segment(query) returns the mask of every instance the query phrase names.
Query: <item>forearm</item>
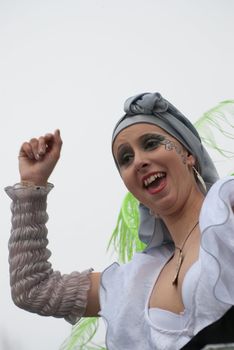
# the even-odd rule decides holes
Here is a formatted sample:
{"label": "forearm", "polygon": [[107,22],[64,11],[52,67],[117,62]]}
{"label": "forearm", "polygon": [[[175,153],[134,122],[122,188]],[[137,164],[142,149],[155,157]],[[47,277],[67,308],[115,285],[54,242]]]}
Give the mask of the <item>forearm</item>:
{"label": "forearm", "polygon": [[74,272],[68,275],[63,275],[58,271],[53,271],[51,264],[48,260],[51,254],[47,247],[48,243],[46,223],[48,219],[46,208],[47,195],[53,186],[51,184],[46,187],[25,187],[17,184],[17,186],[5,188],[12,201],[12,227],[9,245],[10,280],[12,296],[14,303],[19,307],[35,313],[46,316],[63,317],[73,324],[84,314],[87,302],[87,295],[90,285],[89,270],[82,273]]}

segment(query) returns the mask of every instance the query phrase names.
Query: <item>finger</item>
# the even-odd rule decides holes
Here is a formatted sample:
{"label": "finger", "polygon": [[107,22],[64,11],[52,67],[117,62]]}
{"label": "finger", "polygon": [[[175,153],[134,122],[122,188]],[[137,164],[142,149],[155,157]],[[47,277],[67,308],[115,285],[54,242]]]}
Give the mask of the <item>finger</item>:
{"label": "finger", "polygon": [[53,150],[54,158],[55,156],[58,160],[60,157],[61,150],[62,144],[62,140],[60,135],[60,131],[57,129],[56,131],[55,129],[54,136],[54,145]]}
{"label": "finger", "polygon": [[44,138],[45,138],[46,143],[51,143],[49,142],[54,141],[58,143],[59,144],[63,143],[62,142],[60,134],[60,130],[58,129],[56,129],[54,133],[55,134],[49,133],[45,134]]}
{"label": "finger", "polygon": [[52,133],[48,133],[44,135],[45,144],[46,152],[50,152],[53,146],[54,142],[54,135]]}
{"label": "finger", "polygon": [[19,156],[20,157],[27,157],[31,159],[34,159],[34,155],[32,149],[31,144],[27,142],[24,142],[21,147],[20,149]]}
{"label": "finger", "polygon": [[39,137],[38,142],[38,152],[39,156],[43,156],[46,152],[46,150],[47,146],[45,137]]}
{"label": "finger", "polygon": [[30,141],[31,148],[35,159],[38,160],[40,158],[39,151],[39,140],[35,138],[32,138]]}
{"label": "finger", "polygon": [[45,136],[47,143],[48,151],[50,151],[51,155],[52,153],[54,157],[58,158],[60,157],[60,153],[62,145],[62,140],[60,135],[60,131],[58,130],[59,129],[55,130],[54,134],[46,134]]}
{"label": "finger", "polygon": [[54,136],[55,142],[59,148],[60,150],[61,148],[63,143],[62,140],[61,136],[60,131],[59,129],[56,129],[54,133]]}
{"label": "finger", "polygon": [[48,143],[52,141],[53,141],[54,135],[51,133],[47,133],[46,135],[45,133],[44,139],[45,137],[45,142]]}

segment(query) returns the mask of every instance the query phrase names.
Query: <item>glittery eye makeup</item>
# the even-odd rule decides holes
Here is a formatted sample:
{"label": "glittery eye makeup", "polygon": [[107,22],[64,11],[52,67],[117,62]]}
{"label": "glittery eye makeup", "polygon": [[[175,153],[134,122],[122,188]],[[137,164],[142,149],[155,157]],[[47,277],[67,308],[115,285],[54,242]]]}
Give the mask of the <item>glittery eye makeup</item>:
{"label": "glittery eye makeup", "polygon": [[[148,133],[141,136],[138,141],[139,146],[141,150],[148,151],[154,150],[157,148],[161,145],[165,139],[166,138],[162,135],[152,133],[148,134]],[[117,157],[117,161],[119,166],[125,166],[129,165],[134,158],[134,151],[132,147],[128,144],[127,143],[122,145],[121,145],[118,150]]]}
{"label": "glittery eye makeup", "polygon": [[186,164],[186,156],[183,151],[182,147],[180,147],[174,142],[170,140],[166,139],[161,143],[164,144],[165,148],[165,150],[170,151],[174,149],[175,149],[176,153],[180,155],[184,164]]}
{"label": "glittery eye makeup", "polygon": [[165,139],[165,136],[158,134],[145,134],[147,135],[143,135],[140,139],[140,141],[142,149],[147,150],[149,151],[159,147]]}
{"label": "glittery eye makeup", "polygon": [[[160,134],[152,133],[148,133],[140,136],[136,143],[138,148],[145,152],[150,152],[155,150],[163,145],[166,151],[170,151],[175,150],[181,157],[184,164],[186,162],[184,153],[182,148],[175,142],[168,139],[164,135]],[[135,155],[134,147],[129,143],[125,143],[119,146],[116,159],[119,167],[126,167],[131,164],[134,159]]]}

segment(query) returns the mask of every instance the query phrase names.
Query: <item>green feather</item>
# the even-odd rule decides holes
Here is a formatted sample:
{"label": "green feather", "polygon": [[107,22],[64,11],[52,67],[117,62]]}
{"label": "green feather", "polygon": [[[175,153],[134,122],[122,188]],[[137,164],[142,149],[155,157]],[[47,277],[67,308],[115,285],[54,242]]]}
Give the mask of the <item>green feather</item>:
{"label": "green feather", "polygon": [[[227,100],[222,102],[215,107],[204,113],[194,124],[198,131],[201,137],[202,141],[205,145],[221,154],[223,157],[230,158],[234,157],[233,147],[234,131],[234,100]],[[227,149],[228,142],[233,144],[228,147]]]}
{"label": "green feather", "polygon": [[104,348],[98,345],[91,346],[90,343],[95,335],[98,328],[99,323],[99,319],[96,317],[92,317],[94,318],[83,318],[74,326],[72,328],[71,334],[70,334],[68,339],[66,339],[62,345],[61,344],[60,350],[91,350],[104,349]]}
{"label": "green feather", "polygon": [[136,199],[132,194],[128,192],[125,197],[122,204],[118,218],[116,227],[113,232],[108,244],[107,250],[109,250],[112,245],[117,253],[119,262],[124,263],[130,260],[135,252],[144,250],[145,245],[138,239],[139,216],[139,212],[138,207],[139,203]]}

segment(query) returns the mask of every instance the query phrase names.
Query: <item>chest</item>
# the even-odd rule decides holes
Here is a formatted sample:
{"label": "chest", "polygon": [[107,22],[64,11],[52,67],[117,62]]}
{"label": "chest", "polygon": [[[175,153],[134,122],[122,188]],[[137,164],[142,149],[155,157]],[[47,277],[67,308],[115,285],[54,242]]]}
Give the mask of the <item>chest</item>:
{"label": "chest", "polygon": [[[179,252],[180,251],[175,250],[174,254],[165,264],[160,271],[157,278],[155,280],[150,297],[149,302],[149,308],[158,308],[170,311],[174,313],[179,314],[184,311],[185,307],[183,299],[183,291],[184,281],[187,274],[193,274],[193,285],[197,282],[199,272],[197,270],[191,269],[198,259],[199,251],[199,241],[196,241],[191,250],[184,255]],[[178,273],[178,278],[175,284],[175,277]],[[184,291],[187,293],[189,291]]]}
{"label": "chest", "polygon": [[[173,349],[178,350],[195,334],[201,329],[218,318],[224,313],[228,306],[218,302],[212,292],[212,286],[206,273],[202,273],[202,266],[201,259],[196,263],[192,265],[185,275],[182,288],[183,300],[186,309],[186,313],[182,315],[178,315],[165,311],[166,323],[162,324],[161,319],[157,314],[152,315],[150,311],[158,309],[149,308],[150,304],[150,296],[153,295],[155,281],[157,280],[173,253],[172,251],[166,251],[163,255],[159,252],[156,252],[155,256],[149,256],[141,253],[136,255],[130,263],[121,266],[115,263],[105,270],[101,279],[100,297],[101,309],[100,314],[106,322],[108,328],[107,345],[108,349],[113,350],[118,350],[123,349],[127,350],[138,349],[150,350],[155,349],[166,350]],[[174,322],[168,326],[167,312],[170,320],[172,315],[177,316],[181,322]],[[207,261],[208,265],[212,261]]]}

